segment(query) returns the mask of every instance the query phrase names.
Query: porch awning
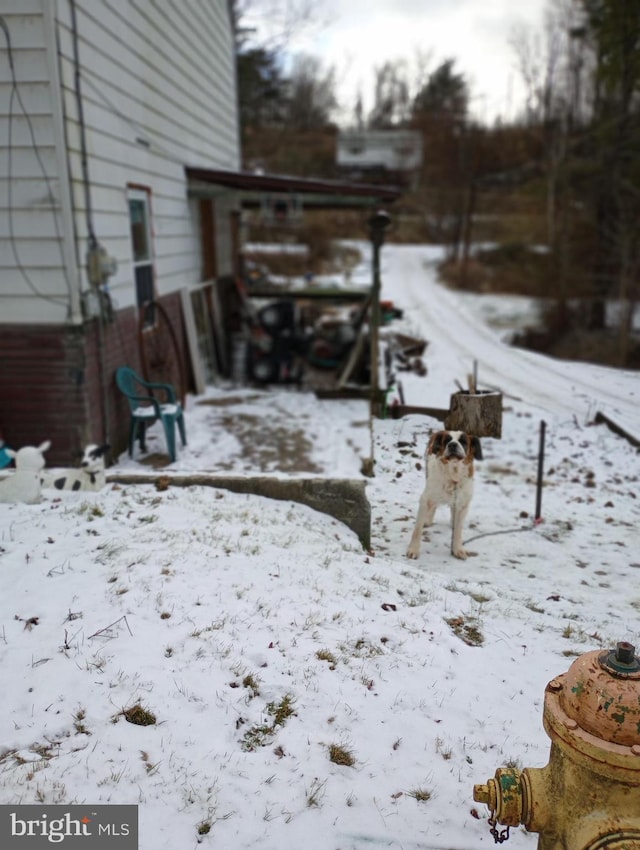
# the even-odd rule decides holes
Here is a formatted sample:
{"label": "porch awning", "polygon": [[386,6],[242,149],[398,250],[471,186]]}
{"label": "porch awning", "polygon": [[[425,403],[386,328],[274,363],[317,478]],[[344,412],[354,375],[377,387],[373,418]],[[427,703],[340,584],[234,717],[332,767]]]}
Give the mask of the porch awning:
{"label": "porch awning", "polygon": [[214,197],[230,190],[237,194],[241,205],[246,208],[260,208],[264,203],[265,197],[270,195],[299,196],[305,208],[328,209],[357,209],[388,205],[400,197],[402,191],[399,187],[391,186],[304,178],[269,174],[196,168],[186,166],[185,170],[188,180],[188,191],[190,196],[199,198]]}

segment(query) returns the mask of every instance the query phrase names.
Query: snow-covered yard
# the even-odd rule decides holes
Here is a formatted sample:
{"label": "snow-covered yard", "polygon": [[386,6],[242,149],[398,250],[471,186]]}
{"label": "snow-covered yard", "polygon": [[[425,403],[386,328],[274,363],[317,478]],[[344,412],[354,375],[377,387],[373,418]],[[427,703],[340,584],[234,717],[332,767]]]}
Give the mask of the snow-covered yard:
{"label": "snow-covered yard", "polygon": [[[552,360],[507,347],[452,294],[435,283],[434,248],[384,246],[382,254],[383,295],[404,309],[403,329],[427,338],[426,377],[402,376],[406,403],[442,407],[477,359],[480,386],[500,387],[504,394],[503,439],[485,440],[465,539],[476,555],[465,562],[450,557],[448,514],[438,514],[418,562],[404,557],[424,476],[423,454],[430,430],[440,423],[422,416],[374,421],[375,476],[367,484],[372,510],[372,552],[363,552],[354,534],[336,520],[299,505],[200,487],[109,486],[96,494],[46,492],[41,505],[0,505],[0,661],[4,689],[0,719],[0,803],[138,803],[141,850],[184,848],[346,850],[374,847],[470,850],[493,846],[485,809],[472,801],[472,789],[505,763],[536,767],[546,763],[550,743],[541,725],[545,684],[584,652],[626,640],[640,646],[639,470],[637,449],[593,419],[600,410],[640,436],[639,375]],[[296,390],[250,393],[217,387],[207,392],[256,420],[256,442],[266,443],[259,422],[287,426],[300,421],[306,452],[319,474],[358,476],[359,457],[371,450],[365,410],[359,402],[322,402]],[[224,430],[225,405],[200,405],[190,398],[187,416],[188,445],[169,469],[252,472],[246,450]],[[548,423],[542,524],[533,523],[540,421]],[[127,722],[124,712],[138,703],[156,717],[149,726]],[[513,830],[512,848],[532,848],[538,837]],[[122,456],[116,470],[141,469],[139,462]],[[163,447],[157,431],[149,449]]]}

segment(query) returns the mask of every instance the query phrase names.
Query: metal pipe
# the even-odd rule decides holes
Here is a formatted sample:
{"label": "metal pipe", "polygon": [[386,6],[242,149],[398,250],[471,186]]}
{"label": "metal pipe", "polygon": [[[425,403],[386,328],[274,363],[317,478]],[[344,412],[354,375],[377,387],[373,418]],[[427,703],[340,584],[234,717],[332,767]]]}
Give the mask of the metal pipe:
{"label": "metal pipe", "polygon": [[539,522],[541,518],[542,489],[543,485],[544,458],[545,446],[546,422],[541,419],[540,426],[539,446],[536,491],[535,521]]}
{"label": "metal pipe", "polygon": [[378,415],[380,406],[379,391],[379,347],[380,303],[381,280],[380,273],[380,250],[384,240],[384,234],[390,223],[390,216],[383,210],[379,210],[369,218],[370,236],[373,253],[372,261],[373,265],[373,277],[370,326],[370,367],[371,409],[372,415]]}

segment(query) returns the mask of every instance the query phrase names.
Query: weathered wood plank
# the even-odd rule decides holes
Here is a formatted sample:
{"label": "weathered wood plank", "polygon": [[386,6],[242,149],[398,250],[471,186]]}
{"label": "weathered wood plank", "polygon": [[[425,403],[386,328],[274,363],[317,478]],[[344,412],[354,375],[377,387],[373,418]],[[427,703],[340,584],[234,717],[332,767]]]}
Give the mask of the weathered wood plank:
{"label": "weathered wood plank", "polygon": [[640,440],[639,438],[609,416],[599,411],[595,415],[594,422],[599,423],[606,424],[609,429],[620,436],[624,437],[630,444],[636,447],[640,447]]}
{"label": "weathered wood plank", "polygon": [[449,413],[449,409],[430,407],[412,406],[399,404],[389,406],[389,416],[394,419],[401,418],[408,415],[425,415],[443,421]]}

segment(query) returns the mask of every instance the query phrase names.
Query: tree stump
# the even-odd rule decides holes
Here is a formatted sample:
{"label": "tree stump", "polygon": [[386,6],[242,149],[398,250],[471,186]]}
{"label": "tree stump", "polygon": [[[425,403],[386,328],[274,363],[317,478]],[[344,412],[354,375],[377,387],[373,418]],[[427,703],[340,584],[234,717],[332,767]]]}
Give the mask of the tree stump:
{"label": "tree stump", "polygon": [[449,412],[444,423],[446,430],[459,430],[478,437],[490,437],[501,438],[502,422],[502,394],[494,391],[480,391],[473,393],[466,391],[461,391],[451,395]]}

